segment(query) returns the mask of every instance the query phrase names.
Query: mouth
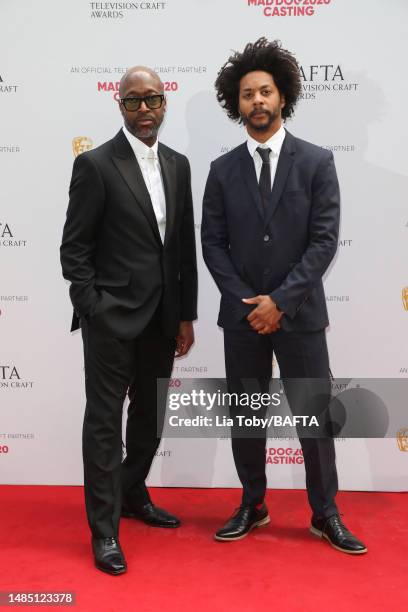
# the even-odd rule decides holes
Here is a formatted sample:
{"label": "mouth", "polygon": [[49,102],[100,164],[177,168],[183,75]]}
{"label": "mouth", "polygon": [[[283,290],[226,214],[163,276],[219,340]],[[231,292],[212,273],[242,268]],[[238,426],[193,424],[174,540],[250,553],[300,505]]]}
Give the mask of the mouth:
{"label": "mouth", "polygon": [[137,125],[141,127],[150,127],[154,125],[156,125],[155,124],[154,120],[145,118],[147,119],[141,119],[137,121],[136,122]]}
{"label": "mouth", "polygon": [[254,111],[251,115],[250,114],[251,118],[256,117],[263,117],[268,115],[269,114],[265,111]]}

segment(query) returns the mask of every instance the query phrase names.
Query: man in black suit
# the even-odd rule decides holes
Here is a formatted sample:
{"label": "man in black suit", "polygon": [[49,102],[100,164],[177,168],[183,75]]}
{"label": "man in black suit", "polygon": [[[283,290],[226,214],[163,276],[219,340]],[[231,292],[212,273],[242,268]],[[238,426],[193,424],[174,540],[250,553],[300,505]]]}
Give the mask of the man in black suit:
{"label": "man in black suit", "polygon": [[[282,120],[291,116],[301,90],[300,72],[295,58],[278,43],[261,38],[230,57],[219,73],[216,82],[217,98],[231,119],[242,122],[246,126],[248,141],[212,162],[205,190],[203,207],[202,238],[204,259],[221,293],[221,303],[218,323],[224,330],[226,372],[229,392],[240,394],[244,389],[244,379],[255,379],[262,392],[267,392],[272,374],[272,357],[275,352],[291,410],[299,415],[299,401],[307,387],[299,389],[292,379],[314,379],[330,393],[329,364],[325,333],[328,320],[322,278],[337,249],[339,220],[339,188],[332,154],[324,149],[294,137],[283,128]],[[365,553],[367,548],[342,524],[335,502],[337,483],[334,443],[331,437],[314,438],[308,436],[300,439],[304,456],[308,497],[312,510],[311,532],[329,541],[335,548],[348,553]],[[235,464],[243,487],[242,505],[215,537],[219,541],[237,540],[246,536],[252,528],[267,524],[269,516],[264,500],[266,490],[265,457],[266,432],[256,437],[240,436],[236,427],[232,433],[232,447]]]}
{"label": "man in black suit", "polygon": [[[71,282],[70,294],[74,309],[72,330],[81,326],[84,346],[86,393],[87,399],[83,431],[84,478],[86,507],[96,565],[101,570],[114,574],[126,572],[126,563],[118,540],[119,516],[139,518],[151,526],[178,527],[179,519],[152,504],[145,482],[159,443],[165,401],[157,394],[156,379],[170,377],[174,356],[186,355],[194,340],[192,321],[196,318],[197,280],[195,242],[190,170],[187,158],[156,140],[166,107],[163,84],[157,74],[145,67],[133,67],[123,77],[120,84],[120,109],[125,125],[112,140],[75,158],[70,189],[70,197],[61,248],[61,259],[64,277]],[[121,430],[123,403],[127,392],[130,400],[126,434],[126,457],[123,463]]]}

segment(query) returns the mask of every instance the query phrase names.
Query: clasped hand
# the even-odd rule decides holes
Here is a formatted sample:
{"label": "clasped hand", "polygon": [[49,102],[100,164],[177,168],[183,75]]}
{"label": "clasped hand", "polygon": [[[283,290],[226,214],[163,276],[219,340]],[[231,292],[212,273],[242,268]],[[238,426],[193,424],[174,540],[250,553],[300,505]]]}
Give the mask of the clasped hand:
{"label": "clasped hand", "polygon": [[275,303],[269,295],[259,295],[254,297],[241,300],[247,304],[257,304],[256,308],[251,311],[247,318],[252,328],[260,334],[264,335],[272,333],[276,331],[280,328],[279,322],[283,315],[283,313],[278,310]]}

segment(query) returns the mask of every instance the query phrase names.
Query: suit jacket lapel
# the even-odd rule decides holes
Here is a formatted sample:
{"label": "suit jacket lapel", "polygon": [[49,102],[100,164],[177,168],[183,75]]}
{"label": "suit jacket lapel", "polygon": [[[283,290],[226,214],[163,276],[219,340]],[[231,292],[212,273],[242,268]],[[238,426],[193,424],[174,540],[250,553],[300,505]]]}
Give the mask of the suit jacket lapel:
{"label": "suit jacket lapel", "polygon": [[295,141],[293,136],[287,131],[283,142],[278,161],[269,206],[268,204],[265,219],[265,225],[267,225],[271,220],[278,206],[284,187],[295,157]]}
{"label": "suit jacket lapel", "polygon": [[257,179],[254,161],[250,154],[246,143],[243,143],[240,148],[239,152],[242,175],[254,201],[257,210],[260,215],[262,220],[264,219],[264,211]]}
{"label": "suit jacket lapel", "polygon": [[174,156],[163,148],[163,147],[159,142],[158,151],[159,160],[161,168],[164,187],[166,204],[166,226],[164,244],[168,242],[170,236],[173,228],[176,210],[176,192],[177,184],[176,161]]}
{"label": "suit jacket lapel", "polygon": [[130,145],[121,129],[114,139],[114,143],[116,155],[113,157],[113,161],[133,194],[136,200],[146,217],[150,225],[157,240],[162,244],[157,222],[148,190],[145,183],[141,170]]}

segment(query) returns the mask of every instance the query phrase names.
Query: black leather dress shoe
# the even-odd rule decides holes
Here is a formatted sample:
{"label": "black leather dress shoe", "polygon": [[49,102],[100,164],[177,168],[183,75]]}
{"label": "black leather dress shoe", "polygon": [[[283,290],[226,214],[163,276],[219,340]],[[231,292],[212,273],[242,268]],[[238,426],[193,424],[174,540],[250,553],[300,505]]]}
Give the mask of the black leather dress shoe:
{"label": "black leather dress shoe", "polygon": [[96,538],[92,537],[92,546],[95,559],[95,565],[100,570],[113,575],[117,575],[126,572],[127,566],[124,556],[119,543],[117,539],[113,537],[103,538]]}
{"label": "black leather dress shoe", "polygon": [[253,528],[268,524],[270,521],[267,508],[264,503],[260,509],[249,506],[242,506],[237,509],[229,521],[215,534],[214,538],[219,541],[232,541],[239,540],[245,537]]}
{"label": "black leather dress shoe", "polygon": [[133,507],[131,509],[127,507],[122,507],[122,517],[127,518],[135,518],[141,520],[151,526],[167,528],[175,528],[180,526],[180,520],[175,516],[149,502],[146,504],[137,508]]}
{"label": "black leather dress shoe", "polygon": [[342,552],[353,554],[362,554],[367,552],[366,546],[351,533],[345,526],[341,520],[339,515],[335,514],[327,519],[320,519],[312,518],[310,532],[313,534],[326,539],[336,549]]}

